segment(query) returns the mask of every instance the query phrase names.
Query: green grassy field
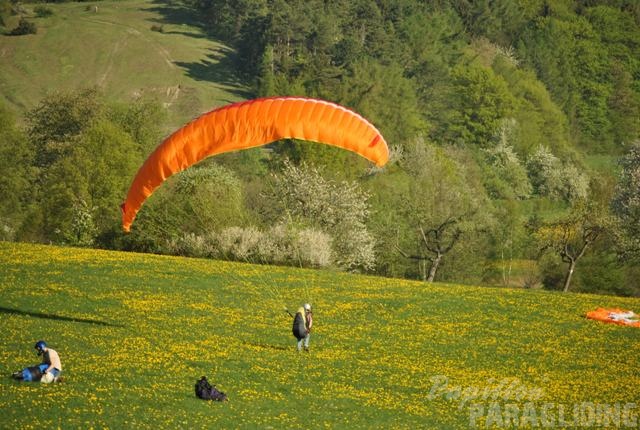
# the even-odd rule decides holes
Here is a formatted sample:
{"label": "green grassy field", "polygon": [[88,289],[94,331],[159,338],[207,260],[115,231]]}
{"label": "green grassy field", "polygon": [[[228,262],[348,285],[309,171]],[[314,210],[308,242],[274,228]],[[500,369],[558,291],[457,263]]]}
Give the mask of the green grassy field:
{"label": "green grassy field", "polygon": [[[96,86],[101,89],[109,99],[122,102],[142,97],[151,97],[158,100],[168,108],[171,126],[179,125],[203,112],[227,103],[247,98],[247,89],[235,78],[230,64],[230,49],[205,36],[196,24],[195,18],[189,11],[167,2],[134,1],[109,1],[55,4],[45,4],[54,12],[52,16],[43,18],[30,17],[38,28],[37,34],[21,36],[0,36],[0,99],[19,112],[32,108],[49,92],[59,90],[73,90]],[[28,12],[32,12],[37,3],[21,6]],[[152,31],[152,25],[161,25],[164,32]],[[14,17],[7,27],[14,27],[18,18]]]}
{"label": "green grassy field", "polygon": [[[544,404],[550,404],[557,423],[559,406],[627,404],[638,399],[640,380],[638,372],[637,329],[602,324],[583,318],[585,312],[598,306],[617,306],[640,310],[638,299],[424,283],[337,273],[204,260],[0,242],[0,370],[0,428],[467,428],[472,425],[506,428],[506,411],[534,406],[539,414]],[[20,383],[9,378],[10,373],[38,361],[32,346],[41,337],[61,353],[66,381],[59,384]],[[297,353],[283,306],[294,308],[307,299],[315,306],[315,324],[310,353]],[[230,399],[226,404],[196,400],[193,385],[199,376],[207,374]],[[486,412],[479,414],[480,406],[500,409],[501,421]],[[475,401],[467,399],[477,389]]]}

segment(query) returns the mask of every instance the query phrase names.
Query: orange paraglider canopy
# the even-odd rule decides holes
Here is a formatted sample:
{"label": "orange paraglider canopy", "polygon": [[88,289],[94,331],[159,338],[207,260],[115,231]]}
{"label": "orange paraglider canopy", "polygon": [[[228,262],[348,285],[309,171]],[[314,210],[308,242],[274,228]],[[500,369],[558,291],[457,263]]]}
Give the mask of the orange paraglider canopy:
{"label": "orange paraglider canopy", "polygon": [[586,317],[592,319],[607,323],[636,327],[640,327],[640,321],[637,315],[632,311],[615,308],[606,309],[604,308],[599,308],[593,311],[587,312]]}
{"label": "orange paraglider canopy", "polygon": [[122,205],[122,228],[128,232],[137,213],[144,202],[164,180],[207,157],[226,152],[256,147],[287,138],[292,138],[328,144],[354,152],[382,167],[388,161],[388,147],[383,137],[375,127],[360,115],[342,106],[322,100],[294,97],[275,97],[245,101],[221,107],[203,115],[179,129],[160,144],[139,169],[130,187],[126,199]]}

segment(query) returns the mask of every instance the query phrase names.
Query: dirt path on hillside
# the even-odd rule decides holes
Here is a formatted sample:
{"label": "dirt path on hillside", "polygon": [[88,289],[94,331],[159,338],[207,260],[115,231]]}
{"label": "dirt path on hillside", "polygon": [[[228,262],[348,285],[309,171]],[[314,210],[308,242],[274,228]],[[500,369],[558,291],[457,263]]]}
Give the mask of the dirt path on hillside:
{"label": "dirt path on hillside", "polygon": [[126,33],[121,40],[117,41],[110,53],[107,68],[99,80],[99,85],[103,86],[112,69],[114,59],[119,51],[128,43],[128,38],[132,36],[138,37],[146,42],[162,57],[169,68],[173,69],[177,68],[168,50],[154,41],[147,37],[134,27],[124,24],[92,18],[79,18],[85,21],[100,24],[123,28],[126,29]]}
{"label": "dirt path on hillside", "polygon": [[115,44],[109,54],[106,68],[104,72],[98,80],[98,86],[103,87],[113,68],[114,60],[117,56],[120,51],[128,44],[128,38],[125,34],[120,40],[118,40]]}

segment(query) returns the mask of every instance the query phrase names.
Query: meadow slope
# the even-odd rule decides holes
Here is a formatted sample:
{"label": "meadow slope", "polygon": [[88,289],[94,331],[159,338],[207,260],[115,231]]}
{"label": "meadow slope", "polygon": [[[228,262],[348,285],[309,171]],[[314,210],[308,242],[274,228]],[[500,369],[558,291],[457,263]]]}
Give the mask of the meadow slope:
{"label": "meadow slope", "polygon": [[[142,97],[158,100],[168,109],[170,127],[177,126],[199,114],[224,104],[248,98],[247,88],[235,78],[230,62],[231,49],[209,38],[199,28],[196,15],[183,7],[160,1],[134,0],[50,4],[45,5],[54,12],[52,16],[40,18],[33,16],[33,8],[38,4],[27,4],[22,7],[38,28],[37,34],[16,37],[0,36],[0,98],[18,113],[35,107],[45,95],[53,91],[69,91],[96,86],[112,101],[125,102]],[[19,18],[15,17],[8,27],[14,26]],[[152,26],[161,27],[163,31],[152,31]]]}
{"label": "meadow slope", "polygon": [[[0,428],[310,428],[469,428],[471,407],[452,395],[451,387],[489,389],[507,398],[496,403],[503,410],[508,404],[523,409],[527,402],[539,409],[544,402],[559,405],[627,403],[639,397],[640,377],[637,371],[637,329],[602,324],[584,319],[584,312],[598,306],[621,306],[640,310],[638,299],[425,283],[337,273],[184,258],[0,242]],[[42,337],[61,353],[66,381],[49,386],[12,381],[9,373],[37,361],[32,344]],[[317,329],[312,336],[310,353],[296,353],[289,319],[282,306],[293,308],[307,299],[314,304]],[[226,404],[206,402],[194,398],[193,386],[200,375],[208,375],[231,400]],[[527,396],[518,400],[497,387],[506,380]],[[485,414],[475,421],[481,426],[494,419]],[[493,394],[485,392],[486,399],[475,400],[487,404]]]}

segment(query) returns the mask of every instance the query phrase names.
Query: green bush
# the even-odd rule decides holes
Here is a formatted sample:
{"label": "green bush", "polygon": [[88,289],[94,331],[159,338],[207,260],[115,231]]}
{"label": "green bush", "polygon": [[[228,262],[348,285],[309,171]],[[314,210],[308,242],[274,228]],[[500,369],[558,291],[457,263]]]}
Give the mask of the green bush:
{"label": "green bush", "polygon": [[619,265],[613,253],[605,253],[601,252],[599,253],[585,256],[583,261],[579,265],[576,271],[575,278],[576,287],[575,291],[579,292],[601,294],[608,294],[624,296],[634,296],[634,291],[633,284],[626,279],[625,268]]}
{"label": "green bush", "polygon": [[565,273],[565,268],[558,255],[546,253],[538,261],[538,266],[540,269],[541,280],[544,288],[551,290],[562,290]]}
{"label": "green bush", "polygon": [[34,12],[36,16],[36,17],[43,18],[53,15],[53,10],[47,7],[43,6],[38,6],[34,7]]}
{"label": "green bush", "polygon": [[28,21],[24,18],[21,18],[17,26],[9,32],[9,35],[15,36],[19,35],[36,34],[37,32],[37,28],[35,23]]}

